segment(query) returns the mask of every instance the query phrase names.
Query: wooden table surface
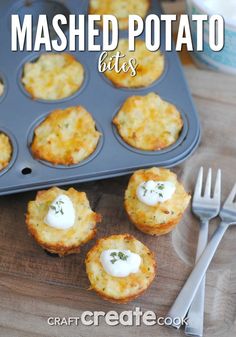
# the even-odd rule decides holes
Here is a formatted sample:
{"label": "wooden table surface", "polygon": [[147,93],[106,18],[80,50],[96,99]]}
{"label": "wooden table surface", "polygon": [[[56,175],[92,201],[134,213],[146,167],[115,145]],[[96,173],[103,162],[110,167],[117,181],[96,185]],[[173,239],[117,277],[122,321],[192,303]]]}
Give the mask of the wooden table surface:
{"label": "wooden table surface", "polygon": [[[90,337],[93,333],[96,337],[145,336],[152,337],[182,336],[184,331],[178,331],[159,326],[147,327],[143,325],[138,327],[126,327],[122,326],[110,327],[101,322],[98,327],[74,326],[52,327],[47,324],[47,318],[51,316],[79,316],[84,310],[123,311],[139,307],[143,310],[153,310],[160,316],[165,315],[191,270],[195,252],[198,229],[198,222],[188,210],[183,220],[172,233],[158,238],[148,236],[139,232],[129,223],[123,208],[123,195],[128,180],[127,176],[119,178],[83,184],[76,187],[87,192],[93,209],[103,214],[103,222],[99,226],[97,238],[114,233],[131,233],[150,247],[156,253],[158,264],[158,274],[151,287],[142,297],[126,305],[116,305],[102,300],[93,292],[87,290],[89,286],[84,267],[84,258],[90,247],[94,244],[94,240],[83,248],[81,254],[68,256],[62,259],[49,256],[27,235],[24,218],[27,202],[35,197],[35,192],[2,197],[0,199],[0,337]],[[216,168],[221,167],[223,171],[223,193],[225,197],[236,180],[236,153],[235,140],[236,114],[236,77],[197,69],[184,55],[183,60],[186,76],[199,112],[202,126],[202,141],[194,155],[184,163],[174,169],[188,191],[192,192],[195,176],[200,165]],[[234,257],[235,251],[236,229],[232,229],[227,232],[207,275],[205,336],[232,337],[236,335],[235,313],[236,309],[236,265]],[[217,221],[211,227],[211,233],[216,225]]]}

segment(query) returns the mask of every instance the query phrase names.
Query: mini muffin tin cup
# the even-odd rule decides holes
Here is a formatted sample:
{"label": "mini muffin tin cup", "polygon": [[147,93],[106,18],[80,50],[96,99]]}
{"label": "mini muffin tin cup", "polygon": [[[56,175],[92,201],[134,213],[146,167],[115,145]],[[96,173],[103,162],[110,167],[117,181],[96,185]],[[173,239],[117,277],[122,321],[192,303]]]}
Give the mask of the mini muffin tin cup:
{"label": "mini muffin tin cup", "polygon": [[[199,142],[201,133],[198,115],[195,108],[176,52],[165,52],[161,46],[165,59],[165,69],[161,77],[149,87],[134,89],[116,88],[103,74],[98,72],[98,60],[101,52],[75,52],[65,51],[75,56],[84,67],[85,74],[84,81],[80,89],[71,96],[61,100],[52,101],[32,99],[25,90],[21,82],[21,78],[24,64],[37,59],[44,50],[37,52],[10,52],[10,14],[33,14],[34,19],[39,14],[47,14],[50,18],[54,15],[59,14],[63,7],[62,14],[88,14],[88,1],[69,0],[65,2],[47,0],[43,1],[36,0],[26,4],[26,1],[4,0],[0,3],[0,11],[3,18],[0,22],[0,42],[2,47],[0,51],[0,76],[6,85],[4,97],[0,98],[0,129],[10,137],[13,148],[13,155],[9,166],[0,173],[0,195],[8,194],[53,186],[101,179],[124,175],[140,168],[155,166],[172,167],[187,159],[197,147]],[[51,112],[56,109],[64,109],[68,107],[81,105],[89,111],[95,120],[98,130],[102,134],[96,150],[91,156],[76,165],[66,166],[60,165],[56,166],[34,158],[30,149],[35,127]],[[177,142],[169,147],[159,151],[144,151],[136,149],[125,143],[121,138],[111,121],[121,106],[128,97],[134,95],[145,95],[150,92],[155,92],[163,99],[175,105],[181,113],[184,123],[183,129]],[[149,13],[162,14],[157,1],[153,0]],[[128,36],[127,31],[120,31],[120,39]],[[95,40],[102,45],[102,29],[100,36]],[[164,43],[165,32],[162,26],[162,47]],[[68,31],[65,26],[65,31],[68,36]],[[144,38],[144,34],[139,37]]]}

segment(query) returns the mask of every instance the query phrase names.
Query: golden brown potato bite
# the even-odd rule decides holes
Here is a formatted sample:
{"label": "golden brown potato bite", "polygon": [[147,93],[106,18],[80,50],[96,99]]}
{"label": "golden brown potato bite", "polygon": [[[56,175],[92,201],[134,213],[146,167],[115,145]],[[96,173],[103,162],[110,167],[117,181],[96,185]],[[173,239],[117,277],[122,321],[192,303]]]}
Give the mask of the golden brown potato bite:
{"label": "golden brown potato bite", "polygon": [[144,96],[132,96],[128,97],[121,107],[116,116],[114,117],[113,122],[116,126],[119,134],[126,143],[137,149],[144,150],[154,151],[163,149],[175,143],[178,139],[183,126],[183,121],[180,113],[174,105],[162,100],[160,96],[152,92]]}
{"label": "golden brown potato bite", "polygon": [[[128,15],[138,15],[142,18],[145,18],[146,15],[150,6],[150,0],[128,0],[130,1],[124,0],[118,0],[114,1],[108,0],[90,0],[89,7],[89,13],[92,14],[104,15],[106,14],[115,15],[118,20],[120,29],[128,29]],[[102,19],[100,23],[102,23]]]}
{"label": "golden brown potato bite", "polygon": [[23,71],[22,82],[27,92],[35,99],[54,100],[62,99],[70,96],[79,90],[84,80],[84,69],[80,62],[72,55],[67,53],[44,53],[36,61],[25,63]]}
{"label": "golden brown potato bite", "polygon": [[[132,223],[142,232],[153,235],[161,235],[169,232],[178,224],[182,217],[184,212],[188,205],[190,200],[190,195],[185,190],[182,184],[177,179],[176,174],[167,169],[154,167],[149,169],[144,169],[136,171],[131,177],[129,181],[128,186],[125,192],[125,202],[124,200],[125,209]],[[165,197],[165,191],[164,190],[165,182],[169,184],[173,190],[169,195],[169,199],[154,203],[151,205],[141,201],[138,195],[138,188],[143,188],[143,198],[145,198],[145,194],[150,193],[151,196],[160,200]],[[151,181],[152,184],[157,183],[157,190],[158,196],[154,189],[148,192],[144,184]]]}
{"label": "golden brown potato bite", "polygon": [[[110,71],[106,70],[104,74],[116,87],[132,88],[147,87],[157,80],[162,74],[164,70],[164,58],[163,54],[159,51],[152,52],[147,49],[144,41],[140,39],[136,39],[135,51],[129,51],[128,46],[128,39],[120,39],[120,40],[116,49],[110,52],[108,52],[107,57],[103,60],[106,62],[118,52],[120,52],[123,56],[120,62],[129,64],[130,59],[135,59],[137,63],[136,72],[137,72],[135,76],[131,76],[132,73],[131,68],[126,72],[122,71],[118,73],[114,69]],[[112,63],[114,66],[115,59],[113,59]]]}
{"label": "golden brown potato bite", "polygon": [[[125,303],[134,299],[147,290],[154,278],[156,273],[156,264],[153,253],[141,242],[131,235],[127,234],[121,234],[119,235],[112,235],[108,237],[100,239],[92,249],[88,252],[85,263],[86,263],[86,271],[91,284],[91,289],[95,290],[101,297],[112,302],[121,303]],[[101,261],[101,254],[105,251],[107,251],[111,249],[121,250],[122,258],[124,261],[125,252],[129,251],[140,256],[141,263],[137,272],[131,273],[125,277],[117,277],[110,274],[105,270]]]}
{"label": "golden brown potato bite", "polygon": [[8,136],[4,133],[0,131],[0,171],[7,167],[11,159],[12,155],[12,147],[11,142]]}
{"label": "golden brown potato bite", "polygon": [[[73,188],[69,188],[67,191],[56,187],[54,187],[47,190],[39,191],[36,196],[35,200],[29,202],[26,217],[26,222],[29,232],[40,246],[51,253],[54,253],[63,256],[68,254],[77,253],[80,251],[80,246],[84,244],[95,236],[96,232],[96,223],[101,222],[101,215],[96,213],[91,210],[89,202],[87,198],[86,193],[77,191]],[[75,215],[73,227],[65,229],[53,227],[45,222],[45,220],[50,209],[56,213],[55,202],[61,195],[68,197],[72,203]],[[65,205],[62,203],[59,210],[62,216],[65,211]]]}
{"label": "golden brown potato bite", "polygon": [[93,119],[90,113],[86,111],[86,109],[81,106],[74,107],[70,107],[63,110],[56,110],[50,113],[40,125],[36,127],[32,144],[31,145],[31,150],[35,158],[47,161],[53,164],[69,165],[76,164],[87,158],[95,151],[100,137],[100,133],[96,129],[95,121]]}

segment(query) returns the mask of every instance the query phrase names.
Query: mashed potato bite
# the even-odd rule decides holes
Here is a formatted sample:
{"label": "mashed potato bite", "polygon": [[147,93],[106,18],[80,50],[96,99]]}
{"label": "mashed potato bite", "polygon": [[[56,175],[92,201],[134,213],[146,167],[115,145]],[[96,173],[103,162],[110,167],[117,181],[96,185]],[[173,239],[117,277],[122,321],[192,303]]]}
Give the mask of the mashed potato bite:
{"label": "mashed potato bite", "polygon": [[[78,191],[73,188],[69,188],[67,191],[54,187],[50,189],[38,192],[35,200],[29,202],[26,217],[26,222],[29,232],[40,246],[50,252],[58,254],[61,256],[79,252],[81,246],[94,237],[96,233],[96,223],[101,221],[101,216],[91,210],[86,194]],[[73,226],[68,229],[60,229],[54,228],[45,223],[45,219],[50,207],[51,203],[61,194],[65,195],[69,197],[73,205],[75,213],[75,221]]]}
{"label": "mashed potato bite", "polygon": [[104,15],[106,14],[115,15],[118,20],[120,29],[128,29],[128,16],[133,14],[138,15],[142,18],[146,18],[145,17],[150,6],[150,0],[128,0],[130,1],[124,0],[117,0],[113,1],[109,0],[90,0],[89,7],[89,13],[92,14]]}
{"label": "mashed potato bite", "polygon": [[31,150],[35,158],[45,160],[54,164],[70,165],[78,163],[85,159],[95,151],[99,140],[100,134],[96,129],[95,122],[90,114],[81,106],[77,106],[75,107],[70,107],[63,110],[56,110],[49,114],[43,122],[35,129],[33,141],[31,145]]}
{"label": "mashed potato bite", "polygon": [[11,159],[12,155],[12,146],[10,140],[8,136],[2,132],[0,132],[0,171],[7,167]]}
{"label": "mashed potato bite", "polygon": [[[123,62],[129,63],[130,58],[136,59],[137,65],[138,63],[136,70],[137,72],[135,76],[131,76],[131,69],[127,72],[122,71],[118,73],[114,69],[110,71],[106,70],[104,73],[107,78],[117,87],[134,88],[145,87],[150,85],[159,78],[162,74],[164,70],[164,57],[160,51],[152,52],[146,49],[146,46],[144,41],[140,39],[136,40],[135,51],[129,51],[128,46],[128,39],[120,39],[120,40],[116,49],[108,53],[107,57],[105,59],[106,63],[113,56],[118,52],[125,56],[121,58],[120,64],[125,63]],[[115,62],[113,59],[113,63]]]}
{"label": "mashed potato bite", "polygon": [[[127,234],[122,234],[118,235],[113,235],[99,240],[93,248],[88,252],[85,263],[86,263],[86,271],[91,284],[91,289],[93,289],[103,298],[112,302],[125,303],[134,299],[145,291],[150,285],[155,277],[156,269],[156,264],[153,253],[143,244],[131,235]],[[100,257],[103,251],[104,251],[109,249],[128,250],[139,255],[141,258],[141,264],[138,272],[132,273],[128,276],[124,277],[118,277],[112,276],[106,272],[102,266]]]}
{"label": "mashed potato bite", "polygon": [[26,90],[32,97],[32,98],[48,100],[56,100],[68,97],[75,93],[82,85],[84,78],[84,68],[76,58],[70,54],[64,53],[44,53],[34,62],[25,63],[23,71],[22,82]]}
{"label": "mashed potato bite", "polygon": [[[171,231],[181,219],[185,210],[189,204],[190,196],[185,190],[181,183],[178,182],[176,174],[167,169],[152,167],[154,168],[140,170],[136,171],[131,177],[127,188],[125,192],[125,200],[124,202],[126,211],[132,223],[140,230],[145,233],[153,235],[158,235],[165,234]],[[149,181],[160,182],[168,182],[173,184],[175,188],[172,196],[167,200],[163,202],[158,202],[154,205],[150,206],[140,201],[137,195],[137,190],[141,183]],[[164,191],[160,190],[160,194],[162,195]]]}
{"label": "mashed potato bite", "polygon": [[125,142],[138,149],[153,151],[165,148],[176,142],[179,136],[183,126],[183,121],[180,113],[174,105],[161,99],[158,95],[152,92],[144,96],[132,96],[127,99],[126,100],[113,120],[113,122],[116,126],[120,135]]}

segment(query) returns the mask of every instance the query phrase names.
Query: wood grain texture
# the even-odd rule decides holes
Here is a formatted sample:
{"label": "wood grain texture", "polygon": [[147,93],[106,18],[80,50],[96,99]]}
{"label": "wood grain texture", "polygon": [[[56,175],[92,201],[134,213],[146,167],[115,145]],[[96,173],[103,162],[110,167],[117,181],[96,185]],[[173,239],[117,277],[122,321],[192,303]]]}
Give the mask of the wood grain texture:
{"label": "wood grain texture", "polygon": [[[159,326],[149,327],[125,327],[120,325],[112,328],[102,323],[97,327],[73,326],[49,327],[46,319],[51,316],[79,316],[84,310],[115,310],[119,312],[140,307],[143,311],[152,310],[161,316],[166,314],[191,270],[194,259],[198,230],[198,222],[188,210],[183,220],[172,233],[158,238],[150,237],[138,231],[129,222],[123,208],[123,195],[129,178],[125,176],[119,178],[83,184],[74,187],[87,192],[92,208],[103,215],[103,221],[98,227],[97,239],[110,234],[129,232],[151,248],[157,256],[158,264],[158,274],[151,287],[145,294],[135,301],[125,305],[116,305],[103,301],[93,292],[87,290],[89,285],[85,271],[84,258],[90,247],[94,244],[94,240],[82,248],[81,254],[68,256],[62,259],[47,255],[27,234],[24,218],[27,202],[35,197],[35,192],[0,197],[0,337],[91,337],[92,333],[98,337],[118,337],[122,336],[135,337],[143,336],[152,337],[169,337],[184,336],[183,331],[178,331]],[[236,179],[236,150],[234,137],[236,121],[236,78],[213,72],[200,70],[192,66],[184,68],[201,120],[203,136],[200,146],[193,156],[183,164],[174,169],[188,191],[192,192],[196,174],[200,165],[216,169],[220,167],[223,171],[223,197],[225,197]],[[207,276],[205,337],[232,337],[236,335],[236,268],[235,255],[236,229],[232,228],[227,232],[211,265]],[[219,221],[214,221],[210,228],[212,233]]]}

